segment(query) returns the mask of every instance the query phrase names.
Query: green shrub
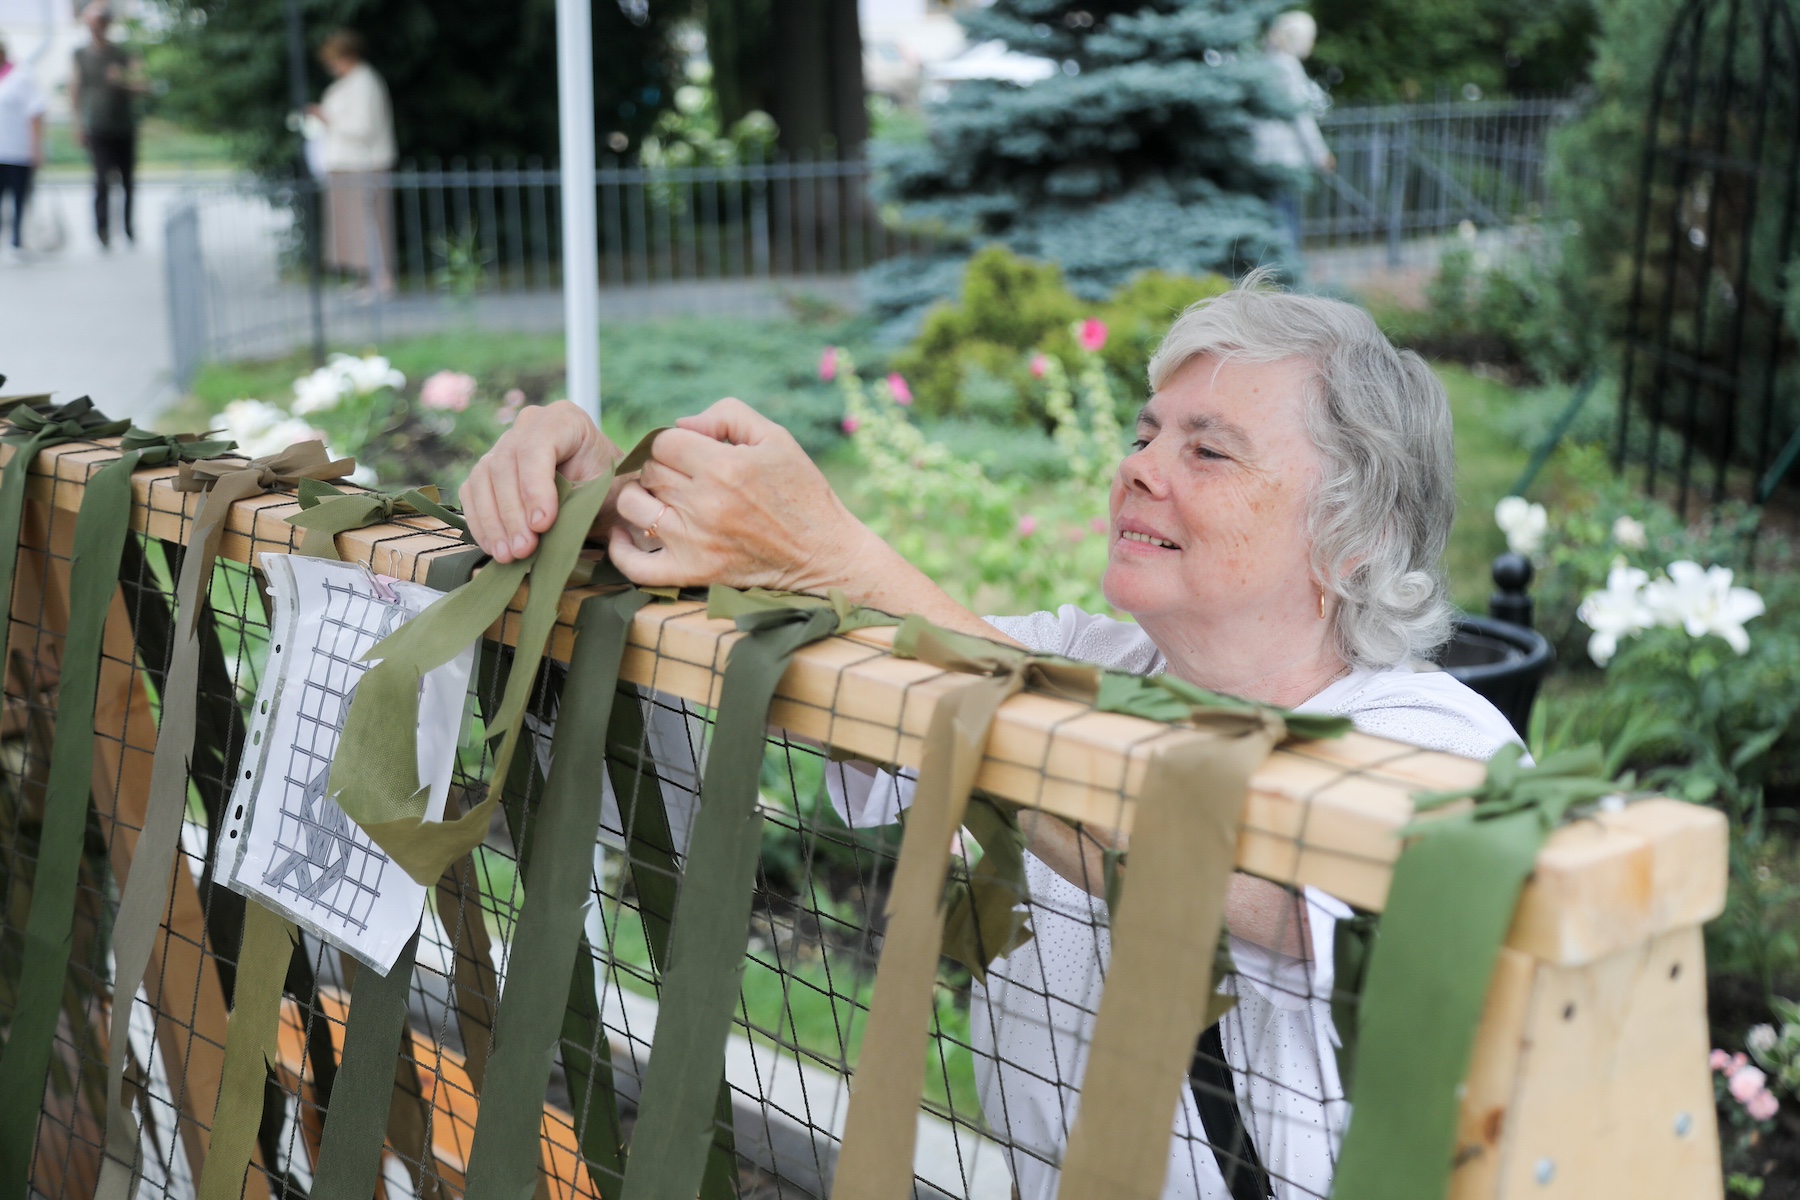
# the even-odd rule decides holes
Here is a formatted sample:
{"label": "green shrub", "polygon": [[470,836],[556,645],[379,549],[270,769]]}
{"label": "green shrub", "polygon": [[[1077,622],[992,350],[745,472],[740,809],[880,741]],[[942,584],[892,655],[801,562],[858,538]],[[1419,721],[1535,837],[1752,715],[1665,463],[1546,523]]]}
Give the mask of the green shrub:
{"label": "green shrub", "polygon": [[1134,277],[1103,303],[1084,302],[1068,289],[1059,266],[1021,258],[996,245],[969,258],[958,301],[931,309],[917,338],[892,363],[907,379],[925,417],[968,416],[1013,423],[1048,422],[1029,368],[1033,352],[1069,360],[1078,352],[1071,326],[1081,318],[1098,318],[1108,329],[1102,354],[1115,394],[1134,396],[1144,392],[1145,364],[1170,323],[1190,303],[1224,292],[1231,284],[1219,274],[1194,277],[1149,270]]}

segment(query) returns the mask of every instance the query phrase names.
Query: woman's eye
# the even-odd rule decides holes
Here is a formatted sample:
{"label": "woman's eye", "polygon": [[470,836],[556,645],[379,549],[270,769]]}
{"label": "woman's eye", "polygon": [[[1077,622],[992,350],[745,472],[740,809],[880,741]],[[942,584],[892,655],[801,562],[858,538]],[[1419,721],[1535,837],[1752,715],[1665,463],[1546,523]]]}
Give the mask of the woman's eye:
{"label": "woman's eye", "polygon": [[1134,452],[1142,452],[1149,444],[1149,439],[1140,437],[1133,441],[1132,446]]}
{"label": "woman's eye", "polygon": [[1195,447],[1195,452],[1197,457],[1208,460],[1217,460],[1222,461],[1226,459],[1226,456],[1209,447],[1203,446]]}

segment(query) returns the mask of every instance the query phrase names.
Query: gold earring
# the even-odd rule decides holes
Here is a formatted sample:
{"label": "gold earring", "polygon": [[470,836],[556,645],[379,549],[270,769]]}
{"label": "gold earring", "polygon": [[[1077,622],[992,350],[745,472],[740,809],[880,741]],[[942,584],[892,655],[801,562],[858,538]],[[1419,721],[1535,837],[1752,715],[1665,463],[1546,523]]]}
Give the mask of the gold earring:
{"label": "gold earring", "polygon": [[1322,621],[1327,618],[1325,593],[1322,588],[1319,594],[1319,617]]}

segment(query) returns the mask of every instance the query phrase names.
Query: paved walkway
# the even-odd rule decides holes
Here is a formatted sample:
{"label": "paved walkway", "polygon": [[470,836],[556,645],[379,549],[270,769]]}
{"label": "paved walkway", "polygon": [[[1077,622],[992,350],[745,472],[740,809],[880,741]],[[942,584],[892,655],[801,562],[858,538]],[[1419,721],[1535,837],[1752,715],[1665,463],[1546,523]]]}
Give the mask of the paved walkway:
{"label": "paved walkway", "polygon": [[50,391],[67,400],[86,393],[110,416],[147,421],[173,398],[162,259],[163,217],[179,189],[174,183],[140,182],[134,224],[139,237],[136,247],[127,247],[114,221],[114,249],[102,253],[92,228],[91,191],[85,182],[56,180],[40,185],[33,203],[50,204],[62,219],[67,241],[60,252],[23,265],[0,261],[0,374],[7,375],[6,393]]}

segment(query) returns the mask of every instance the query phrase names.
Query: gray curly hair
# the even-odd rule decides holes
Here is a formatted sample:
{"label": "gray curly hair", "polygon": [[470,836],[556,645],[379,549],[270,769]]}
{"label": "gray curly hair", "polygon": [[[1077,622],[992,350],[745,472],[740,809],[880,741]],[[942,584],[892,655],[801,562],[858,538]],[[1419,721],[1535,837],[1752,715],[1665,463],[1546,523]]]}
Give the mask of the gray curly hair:
{"label": "gray curly hair", "polygon": [[1201,355],[1245,362],[1305,361],[1314,369],[1308,382],[1307,428],[1325,464],[1307,518],[1314,572],[1323,590],[1338,597],[1333,630],[1342,658],[1359,667],[1389,667],[1429,656],[1451,633],[1452,613],[1439,563],[1448,541],[1455,508],[1452,422],[1444,389],[1425,362],[1414,352],[1396,350],[1365,311],[1349,303],[1281,291],[1270,285],[1269,273],[1257,270],[1228,292],[1192,305],[1174,322],[1148,365],[1149,384],[1154,393],[1188,360]]}

